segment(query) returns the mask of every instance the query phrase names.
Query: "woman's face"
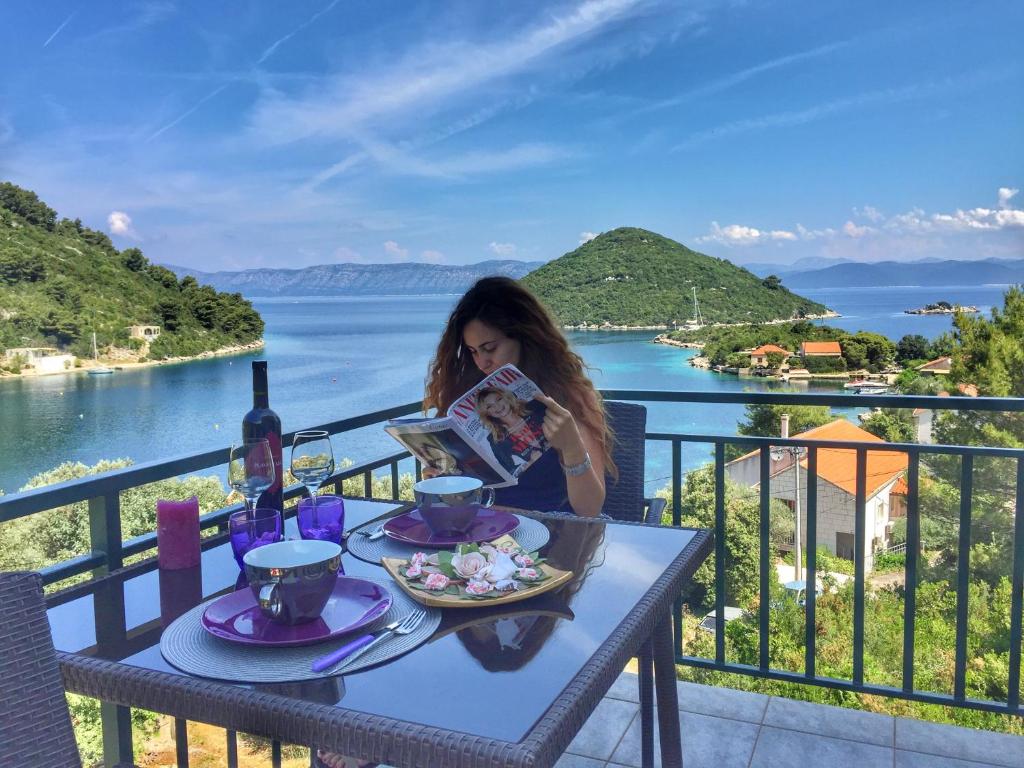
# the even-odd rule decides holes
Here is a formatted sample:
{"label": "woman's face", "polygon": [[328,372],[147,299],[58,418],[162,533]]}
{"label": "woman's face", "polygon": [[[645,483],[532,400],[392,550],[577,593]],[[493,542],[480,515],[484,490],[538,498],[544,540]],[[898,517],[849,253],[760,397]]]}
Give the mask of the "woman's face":
{"label": "woman's face", "polygon": [[484,396],[481,401],[482,412],[494,419],[501,420],[509,416],[512,410],[510,404],[506,398],[497,393],[492,392]]}
{"label": "woman's face", "polygon": [[508,364],[519,365],[521,348],[520,343],[497,329],[485,324],[476,318],[465,325],[463,333],[463,343],[473,358],[474,363],[483,374],[488,375],[502,366]]}

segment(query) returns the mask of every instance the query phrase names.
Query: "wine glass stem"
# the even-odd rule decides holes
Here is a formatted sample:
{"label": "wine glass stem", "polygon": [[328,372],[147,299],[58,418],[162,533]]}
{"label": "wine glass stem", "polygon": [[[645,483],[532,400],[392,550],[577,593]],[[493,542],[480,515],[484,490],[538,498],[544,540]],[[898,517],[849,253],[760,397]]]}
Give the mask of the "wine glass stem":
{"label": "wine glass stem", "polygon": [[312,508],[311,512],[312,524],[315,527],[319,527],[319,524],[317,510],[317,503],[316,494],[317,486],[306,486],[311,499],[311,504]]}
{"label": "wine glass stem", "polygon": [[258,499],[258,497],[251,497],[245,496],[246,510],[246,517],[251,522],[255,522],[255,513],[254,513]]}

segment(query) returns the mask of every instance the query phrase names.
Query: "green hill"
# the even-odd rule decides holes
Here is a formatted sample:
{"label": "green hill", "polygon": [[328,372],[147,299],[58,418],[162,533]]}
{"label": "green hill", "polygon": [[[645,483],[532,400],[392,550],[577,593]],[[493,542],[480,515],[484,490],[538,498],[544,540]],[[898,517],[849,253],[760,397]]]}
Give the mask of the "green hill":
{"label": "green hill", "polygon": [[790,292],[775,279],[758,277],[726,260],[706,256],[660,235],[638,228],[619,228],[603,234],[527,275],[521,281],[540,297],[561,322],[570,325],[584,323],[635,326],[684,324],[693,319],[693,290],[695,286],[704,323],[762,322],[821,314],[828,311],[825,306]]}
{"label": "green hill", "polygon": [[116,249],[106,234],[84,227],[79,220],[62,219],[33,193],[3,181],[0,185],[0,351],[11,347],[54,346],[82,357],[91,356],[92,335],[95,331],[100,348],[138,349],[140,342],[129,341],[129,325],[159,325],[162,332],[149,349],[151,359],[193,355],[232,345],[249,343],[262,338],[263,320],[241,295],[220,293],[188,276],[179,282],[171,270],[149,263],[139,248]]}

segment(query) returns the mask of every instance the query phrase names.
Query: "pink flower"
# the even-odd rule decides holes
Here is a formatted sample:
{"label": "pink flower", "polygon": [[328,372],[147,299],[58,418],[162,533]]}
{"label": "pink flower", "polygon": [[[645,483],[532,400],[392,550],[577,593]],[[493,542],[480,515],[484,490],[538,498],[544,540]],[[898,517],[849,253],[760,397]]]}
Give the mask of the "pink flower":
{"label": "pink flower", "polygon": [[422,573],[422,569],[420,565],[415,563],[408,566],[405,573],[406,577],[411,579],[419,577]]}
{"label": "pink flower", "polygon": [[457,554],[453,556],[451,563],[452,568],[459,577],[466,579],[471,579],[477,576],[487,564],[486,558],[478,552],[463,554]]}
{"label": "pink flower", "polygon": [[526,554],[519,554],[513,558],[515,563],[521,567],[526,567],[530,566],[534,564],[534,560],[530,556]]}
{"label": "pink flower", "polygon": [[425,587],[430,590],[443,591],[448,587],[450,579],[442,573],[433,573],[428,576],[424,582]]}
{"label": "pink flower", "polygon": [[426,554],[422,552],[416,552],[410,560],[410,564],[414,566],[422,566],[427,558]]}
{"label": "pink flower", "polygon": [[518,570],[517,574],[520,579],[534,580],[538,578],[539,575],[537,570],[533,568],[522,568]]}
{"label": "pink flower", "polygon": [[490,592],[494,588],[492,584],[486,581],[470,581],[465,588],[468,593],[474,595],[482,595]]}

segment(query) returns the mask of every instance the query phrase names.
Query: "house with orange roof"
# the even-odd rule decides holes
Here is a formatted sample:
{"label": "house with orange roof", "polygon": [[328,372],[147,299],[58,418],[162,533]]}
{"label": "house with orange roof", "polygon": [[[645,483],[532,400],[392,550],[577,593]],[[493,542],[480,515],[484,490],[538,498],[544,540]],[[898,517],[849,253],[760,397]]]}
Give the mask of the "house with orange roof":
{"label": "house with orange roof", "polygon": [[790,351],[773,344],[764,344],[750,351],[750,361],[751,367],[760,368],[771,367],[768,361],[768,355],[771,353],[780,354],[784,356],[783,362],[781,368],[788,368],[785,361],[790,355]]}
{"label": "house with orange roof", "polygon": [[[857,467],[856,449],[818,448],[817,453],[817,517],[816,544],[848,559],[853,559],[855,554]],[[865,490],[865,568],[872,569],[874,552],[888,547],[891,527],[892,492],[908,467],[908,456],[904,453],[868,450],[866,457]],[[795,467],[793,457],[786,453],[782,458],[770,461],[770,497],[783,500],[793,509],[799,488],[801,510],[807,510],[807,458],[803,455]],[[797,439],[867,443],[885,443],[882,439],[841,418],[827,424],[792,436]],[[726,464],[726,472],[733,481],[754,488],[760,488],[759,451],[754,451]],[[806,514],[801,514],[801,541],[806,544]]]}
{"label": "house with orange roof", "polygon": [[839,341],[803,341],[800,346],[799,354],[802,358],[813,357],[842,357],[842,351]]}
{"label": "house with orange roof", "polygon": [[951,356],[944,356],[923,364],[916,367],[916,370],[923,374],[932,375],[950,375],[952,364]]}

